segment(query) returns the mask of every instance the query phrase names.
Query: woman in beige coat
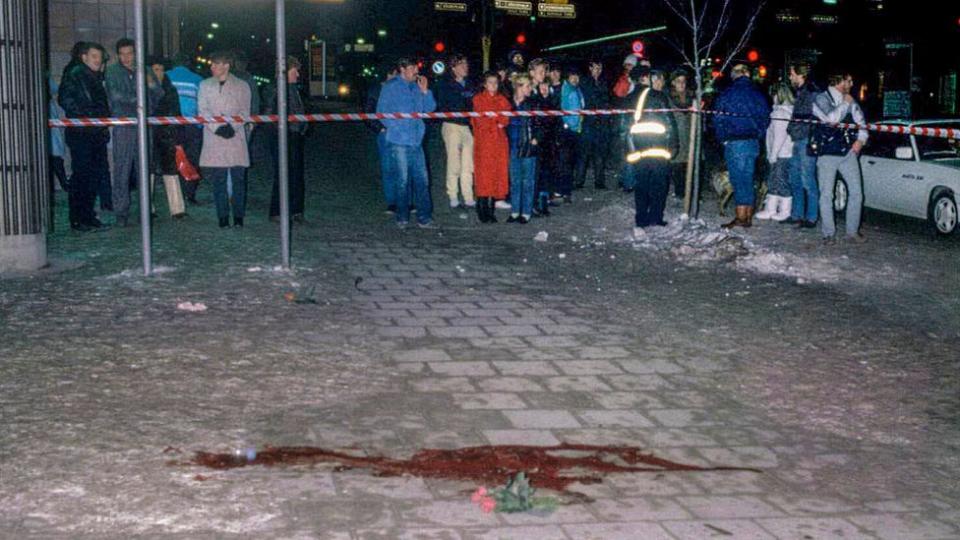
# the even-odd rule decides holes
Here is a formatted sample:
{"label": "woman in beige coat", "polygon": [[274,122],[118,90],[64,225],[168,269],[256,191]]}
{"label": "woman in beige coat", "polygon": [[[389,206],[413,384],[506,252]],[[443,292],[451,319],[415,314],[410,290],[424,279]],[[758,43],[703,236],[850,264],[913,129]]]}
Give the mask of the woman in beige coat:
{"label": "woman in beige coat", "polygon": [[[230,227],[231,201],[234,226],[242,228],[245,213],[246,195],[246,170],[249,166],[249,156],[245,130],[243,122],[233,122],[225,124],[205,124],[203,134],[203,145],[200,161],[204,177],[212,180],[217,214],[221,228]],[[246,116],[250,114],[250,86],[244,81],[230,74],[232,59],[228,53],[218,53],[211,56],[211,67],[212,77],[201,82],[198,97],[198,111],[201,116]],[[229,177],[232,182],[232,196],[228,195],[227,182]]]}

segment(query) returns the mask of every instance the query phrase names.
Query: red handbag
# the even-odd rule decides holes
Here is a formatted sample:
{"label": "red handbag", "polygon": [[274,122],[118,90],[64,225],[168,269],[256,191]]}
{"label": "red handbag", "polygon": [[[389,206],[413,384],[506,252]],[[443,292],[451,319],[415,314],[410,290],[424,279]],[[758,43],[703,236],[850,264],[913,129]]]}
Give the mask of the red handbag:
{"label": "red handbag", "polygon": [[178,144],[175,148],[176,155],[175,156],[177,169],[180,175],[187,181],[199,181],[201,177],[194,165],[189,160],[182,146]]}

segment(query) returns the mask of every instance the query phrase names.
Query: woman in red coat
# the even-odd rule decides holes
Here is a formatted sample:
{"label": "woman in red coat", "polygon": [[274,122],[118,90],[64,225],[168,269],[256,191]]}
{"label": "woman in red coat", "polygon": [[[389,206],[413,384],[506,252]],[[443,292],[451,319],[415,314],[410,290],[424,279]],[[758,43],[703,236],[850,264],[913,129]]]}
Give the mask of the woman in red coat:
{"label": "woman in red coat", "polygon": [[[486,223],[497,222],[494,214],[495,200],[503,200],[507,196],[509,184],[508,168],[509,164],[509,141],[505,129],[511,118],[503,116],[471,118],[474,139],[475,193],[478,199],[477,210],[480,221]],[[474,112],[509,111],[513,108],[508,99],[499,92],[499,78],[496,72],[484,73],[484,90],[473,97]]]}

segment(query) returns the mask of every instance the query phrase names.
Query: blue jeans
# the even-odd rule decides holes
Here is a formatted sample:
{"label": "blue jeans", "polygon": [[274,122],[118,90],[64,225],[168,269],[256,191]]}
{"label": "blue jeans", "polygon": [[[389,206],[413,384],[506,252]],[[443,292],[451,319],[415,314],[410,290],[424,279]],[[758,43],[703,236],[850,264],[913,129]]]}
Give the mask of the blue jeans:
{"label": "blue jeans", "polygon": [[724,154],[734,192],[735,205],[740,206],[753,206],[755,201],[754,178],[756,162],[759,155],[759,142],[754,138],[749,140],[732,140],[724,143]]}
{"label": "blue jeans", "polygon": [[804,220],[812,222],[816,222],[818,218],[819,192],[817,177],[817,157],[807,155],[808,139],[794,141],[793,154],[790,165],[790,181],[793,199],[791,217],[795,220]]}
{"label": "blue jeans", "polygon": [[211,180],[213,184],[214,198],[218,218],[223,219],[230,216],[231,203],[227,185],[229,176],[232,184],[232,213],[235,218],[241,218],[245,217],[246,195],[246,167],[211,167],[203,169],[203,177]]}
{"label": "blue jeans", "polygon": [[511,212],[513,216],[523,215],[528,218],[532,215],[537,164],[537,157],[519,158],[511,155],[509,166]]}
{"label": "blue jeans", "polygon": [[377,143],[382,185],[384,195],[387,206],[396,206],[396,185],[395,176],[392,171],[390,158],[387,152],[386,132],[382,132],[377,135]]}
{"label": "blue jeans", "polygon": [[398,223],[408,223],[410,218],[410,197],[412,188],[419,224],[426,224],[432,222],[432,203],[430,195],[424,151],[421,145],[400,145],[386,142],[390,166],[395,178],[394,194],[397,207],[396,218]]}

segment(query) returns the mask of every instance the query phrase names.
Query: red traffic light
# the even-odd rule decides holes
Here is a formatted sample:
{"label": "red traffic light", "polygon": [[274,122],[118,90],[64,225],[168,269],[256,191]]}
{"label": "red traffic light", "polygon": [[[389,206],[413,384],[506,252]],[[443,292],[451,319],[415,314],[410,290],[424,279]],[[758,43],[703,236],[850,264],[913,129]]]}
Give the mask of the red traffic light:
{"label": "red traffic light", "polygon": [[754,50],[750,50],[747,54],[747,60],[750,62],[755,62],[759,60],[759,54],[757,50],[753,49]]}
{"label": "red traffic light", "polygon": [[434,44],[434,48],[435,52],[440,53],[444,52],[446,47],[445,48],[445,44],[441,41],[439,41]]}
{"label": "red traffic light", "polygon": [[521,33],[516,36],[516,43],[520,45],[524,45],[526,43],[527,39],[524,33]]}

